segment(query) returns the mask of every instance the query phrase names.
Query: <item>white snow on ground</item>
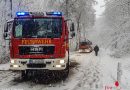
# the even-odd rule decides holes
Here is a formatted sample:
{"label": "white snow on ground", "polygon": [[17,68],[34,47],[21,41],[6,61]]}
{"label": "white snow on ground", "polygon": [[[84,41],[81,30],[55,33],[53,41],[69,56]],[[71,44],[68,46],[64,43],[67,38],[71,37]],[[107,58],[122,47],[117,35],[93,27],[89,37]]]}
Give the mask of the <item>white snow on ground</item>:
{"label": "white snow on ground", "polygon": [[103,69],[102,67],[103,73],[103,82],[104,86],[113,86],[114,88],[114,83],[117,79],[117,71],[118,63],[121,63],[121,69],[122,73],[121,76],[120,80],[121,78],[120,86],[122,89],[120,90],[130,90],[130,76],[129,78],[130,74],[130,61],[129,59],[130,57],[120,58],[116,58],[110,57],[111,55],[111,51],[107,50],[102,50],[104,51],[100,54],[103,54],[104,52],[107,53],[103,56],[102,57],[101,61],[102,65]]}
{"label": "white snow on ground", "polygon": [[[25,90],[53,90],[51,89],[56,90],[80,90],[78,89],[82,90],[90,88],[93,90],[97,89],[98,90],[98,88],[101,88],[102,84],[100,84],[100,70],[98,70],[98,65],[96,64],[100,64],[98,62],[99,59],[95,60],[97,61],[95,62],[93,53],[91,54],[82,54],[84,55],[77,53],[75,54],[73,54],[71,58],[72,58],[73,61],[75,59],[77,63],[78,63],[80,64],[76,66],[70,70],[70,74],[67,80],[62,83],[63,82],[55,83],[57,84],[52,84],[52,86],[50,87],[47,85],[36,84],[28,81],[29,82],[20,82],[19,84],[19,82],[15,84],[15,81],[14,83],[11,75],[11,77],[6,76],[8,80],[6,81],[10,80],[9,82],[5,82],[4,79],[1,81],[0,87],[3,89],[7,89],[11,88],[14,89],[19,88]],[[11,78],[12,80],[9,79]],[[6,75],[6,72],[5,73]],[[8,73],[7,74],[8,76]]]}
{"label": "white snow on ground", "polygon": [[5,63],[7,64],[0,64],[0,70],[9,70],[10,65],[8,64],[10,63]]}
{"label": "white snow on ground", "polygon": [[[17,76],[16,73],[5,71],[0,71],[0,90],[7,90],[11,88],[11,90],[17,90],[15,89],[22,90],[105,90],[105,86],[107,86],[115,88],[114,83],[116,81],[117,75],[117,68],[118,62],[121,62],[122,64],[122,68],[121,66],[123,73],[122,71],[121,82],[121,90],[130,90],[130,77],[127,76],[130,76],[130,64],[126,61],[129,61],[130,63],[129,58],[120,59],[122,58],[117,59],[110,56],[110,53],[111,51],[103,49],[100,49],[99,56],[95,57],[94,52],[90,53],[76,53],[70,56],[73,60],[75,59],[77,63],[79,63],[78,65],[72,68],[71,68],[69,76],[66,81],[62,82],[58,82],[51,85],[37,84],[33,82],[30,81],[14,82],[14,78],[12,78]],[[111,90],[116,90],[114,89],[113,89]]]}

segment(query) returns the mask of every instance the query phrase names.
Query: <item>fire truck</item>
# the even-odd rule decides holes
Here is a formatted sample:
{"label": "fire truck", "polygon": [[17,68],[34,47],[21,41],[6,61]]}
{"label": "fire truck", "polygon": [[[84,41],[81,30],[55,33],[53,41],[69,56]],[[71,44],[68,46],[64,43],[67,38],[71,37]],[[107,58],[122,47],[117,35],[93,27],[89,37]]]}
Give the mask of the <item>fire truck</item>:
{"label": "fire truck", "polygon": [[[74,37],[75,36],[74,31],[74,24],[75,23],[71,22],[69,30],[68,29],[67,19],[66,21],[62,13],[63,12],[43,12],[45,13],[37,12],[18,12],[17,11],[16,16],[13,20],[8,21],[5,26],[4,32],[4,36],[3,34],[5,40],[9,40],[10,58],[10,70],[15,71],[20,71],[23,78],[28,77],[28,75],[32,75],[41,73],[52,72],[58,73],[58,75],[61,75],[61,78],[66,77],[68,76],[69,70],[69,36]],[[70,31],[70,35],[69,35],[69,31]]]}

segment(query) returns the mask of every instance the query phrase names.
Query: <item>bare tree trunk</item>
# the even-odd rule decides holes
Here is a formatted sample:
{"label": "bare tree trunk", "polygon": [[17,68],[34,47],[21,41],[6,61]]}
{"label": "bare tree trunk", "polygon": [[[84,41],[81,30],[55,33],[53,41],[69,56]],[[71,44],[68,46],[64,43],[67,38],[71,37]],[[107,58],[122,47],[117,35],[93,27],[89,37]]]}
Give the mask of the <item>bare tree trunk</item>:
{"label": "bare tree trunk", "polygon": [[70,1],[66,0],[66,17],[68,20],[68,6],[69,2]]}
{"label": "bare tree trunk", "polygon": [[79,48],[79,44],[81,37],[81,36],[80,23],[81,13],[80,13],[78,18],[77,21],[77,35],[76,46],[76,50],[80,49]]}
{"label": "bare tree trunk", "polygon": [[12,5],[12,0],[10,0],[10,17],[12,18],[13,17],[12,12],[12,8],[13,10]]}

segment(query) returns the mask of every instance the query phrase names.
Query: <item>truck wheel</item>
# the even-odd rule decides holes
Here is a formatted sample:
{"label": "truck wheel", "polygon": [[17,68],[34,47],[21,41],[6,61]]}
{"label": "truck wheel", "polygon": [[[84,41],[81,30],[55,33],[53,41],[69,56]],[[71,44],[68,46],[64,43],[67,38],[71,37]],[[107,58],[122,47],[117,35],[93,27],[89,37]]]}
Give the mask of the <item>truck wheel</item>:
{"label": "truck wheel", "polygon": [[21,77],[23,80],[27,80],[28,78],[28,71],[24,70],[25,71],[21,71]]}
{"label": "truck wheel", "polygon": [[64,80],[68,77],[69,71],[69,64],[67,64],[67,68],[63,71],[63,80]]}
{"label": "truck wheel", "polygon": [[[64,75],[65,80],[68,76],[69,72],[70,67],[69,69],[70,63],[69,61],[70,59],[68,55],[68,63],[65,65],[67,66],[65,70],[64,71],[65,74]],[[69,51],[68,54],[69,56]]]}

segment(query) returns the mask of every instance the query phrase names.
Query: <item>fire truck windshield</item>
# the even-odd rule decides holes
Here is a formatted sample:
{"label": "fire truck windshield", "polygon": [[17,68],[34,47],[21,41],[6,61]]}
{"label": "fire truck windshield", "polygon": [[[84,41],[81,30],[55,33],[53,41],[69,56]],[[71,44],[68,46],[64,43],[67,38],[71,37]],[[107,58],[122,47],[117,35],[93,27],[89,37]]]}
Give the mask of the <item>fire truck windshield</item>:
{"label": "fire truck windshield", "polygon": [[31,19],[27,18],[26,19],[20,18],[22,19],[15,19],[14,29],[13,34],[15,38],[60,38],[62,33],[62,19],[60,18],[36,18],[32,19],[31,17]]}

